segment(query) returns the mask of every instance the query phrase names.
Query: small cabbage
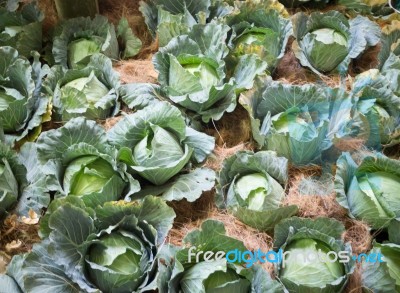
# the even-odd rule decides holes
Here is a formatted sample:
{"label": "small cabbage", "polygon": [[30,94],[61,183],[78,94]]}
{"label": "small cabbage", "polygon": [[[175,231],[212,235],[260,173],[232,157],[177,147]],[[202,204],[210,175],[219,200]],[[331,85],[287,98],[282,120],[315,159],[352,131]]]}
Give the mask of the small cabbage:
{"label": "small cabbage", "polygon": [[74,195],[81,196],[83,195],[101,191],[116,173],[108,162],[96,156],[84,156],[76,159],[69,163],[65,171],[63,183],[65,190],[69,190],[69,193]]}
{"label": "small cabbage", "polygon": [[227,209],[231,212],[240,220],[246,224],[261,230],[267,231],[272,230],[276,223],[285,218],[294,215],[297,211],[297,206],[283,206],[284,192],[284,186],[287,181],[287,173],[288,163],[287,159],[277,156],[276,152],[268,151],[262,151],[255,153],[245,151],[241,151],[223,161],[222,169],[218,177],[216,203],[219,209]]}
{"label": "small cabbage", "polygon": [[336,68],[340,63],[344,60],[348,53],[348,41],[346,37],[340,32],[333,29],[327,28],[323,28],[311,32],[305,35],[302,41],[308,43],[306,54],[309,56],[309,60],[313,67],[317,68],[323,72],[329,72]]}
{"label": "small cabbage", "polygon": [[86,260],[86,268],[91,280],[98,288],[104,292],[112,292],[116,290],[119,292],[131,292],[136,290],[145,280],[144,270],[147,270],[152,256],[148,253],[145,245],[141,239],[129,232],[122,230],[100,237],[97,242],[91,245],[88,252],[88,256]]}
{"label": "small cabbage", "polygon": [[342,206],[349,210],[350,215],[358,219],[365,221],[375,229],[379,229],[387,227],[391,220],[400,216],[400,197],[398,192],[400,187],[400,163],[396,160],[390,159],[379,153],[375,155],[365,157],[358,166],[348,153],[344,153],[339,159],[337,163],[338,169],[335,179],[335,188],[337,192],[337,199]]}
{"label": "small cabbage", "polygon": [[42,123],[50,119],[49,102],[50,98],[41,96],[40,92],[42,85],[42,80],[48,70],[47,66],[41,66],[38,52],[33,55],[34,58],[32,66],[26,58],[19,56],[19,53],[12,47],[0,47],[0,54],[3,59],[2,68],[0,74],[0,129],[2,128],[5,134],[5,139],[8,144],[13,145],[17,143],[21,144],[27,140],[35,140],[40,133]]}
{"label": "small cabbage", "polygon": [[[289,19],[284,17],[285,12],[278,12],[280,8],[270,1],[259,1],[256,3],[248,1],[238,2],[234,3],[237,6],[233,13],[227,16],[226,21],[228,25],[232,27],[232,32],[229,44],[231,51],[231,62],[236,63],[240,62],[240,57],[253,54],[258,58],[266,62],[268,66],[268,70],[271,72],[276,68],[281,58],[283,57],[289,37],[292,33],[292,25]],[[231,65],[228,62],[228,67]]]}
{"label": "small cabbage", "polygon": [[[124,58],[132,57],[139,53],[142,43],[133,33],[127,22],[126,18],[122,18],[119,23],[116,29],[106,16],[98,15],[92,17],[76,17],[61,21],[55,29],[53,39],[52,55],[55,64],[72,69],[84,69],[89,62],[91,57],[97,53],[101,53],[114,60],[118,59],[120,55]],[[76,12],[68,10],[64,12],[77,14]],[[85,8],[90,8],[87,4]]]}
{"label": "small cabbage", "polygon": [[97,108],[96,105],[99,102],[109,93],[109,89],[97,78],[93,71],[92,71],[88,77],[84,77],[76,79],[67,83],[60,88],[61,94],[60,98],[62,103],[67,105],[71,99],[78,95],[86,98],[86,105],[84,105],[88,110],[86,114],[86,118],[98,118],[103,119],[109,116],[110,109]]}
{"label": "small cabbage", "polygon": [[267,178],[264,174],[260,173],[256,173],[254,174],[246,175],[240,178],[235,185],[235,188],[237,192],[242,199],[247,202],[249,209],[254,210],[262,210],[263,204],[265,199],[267,195],[267,191],[269,190],[269,186]]}
{"label": "small cabbage", "polygon": [[119,76],[117,72],[113,70],[111,60],[102,54],[94,54],[85,68],[78,70],[68,69],[58,65],[54,66],[44,82],[44,93],[53,99],[54,120],[59,121],[67,121],[76,117],[83,117],[94,120],[103,119],[114,116],[119,111],[119,104],[118,99],[119,95],[120,83]]}
{"label": "small cabbage", "polygon": [[69,68],[79,67],[83,68],[85,66],[77,66],[82,63],[86,60],[89,59],[91,55],[101,52],[101,43],[95,39],[94,40],[90,39],[79,39],[72,42],[68,45],[68,64]]}
{"label": "small cabbage", "polygon": [[372,69],[362,73],[357,76],[353,85],[353,92],[357,98],[357,108],[361,115],[366,118],[360,120],[363,126],[369,135],[366,145],[380,151],[382,145],[388,146],[392,146],[400,142],[400,97],[396,91],[400,88],[399,84],[396,80],[396,76],[400,75],[400,70],[393,69],[382,72],[376,69]]}
{"label": "small cabbage", "polygon": [[198,78],[203,88],[210,88],[214,86],[218,85],[219,81],[218,73],[217,72],[215,68],[214,68],[209,64],[205,62],[202,62],[198,64],[187,64],[183,65],[183,68],[190,74]]}
{"label": "small cabbage", "polygon": [[[332,262],[329,258],[328,253],[333,250],[323,242],[309,238],[292,241],[285,249],[285,252],[290,252],[289,257],[286,258],[285,267],[281,269],[280,276],[281,281],[285,284],[286,280],[290,281],[292,283],[302,284],[303,286],[316,287],[323,287],[327,284],[332,283],[341,278],[344,274],[344,265],[338,261]],[[307,256],[313,255],[316,256],[319,252],[321,256],[321,259],[326,259],[326,261],[322,262],[312,259],[307,259]]]}
{"label": "small cabbage", "polygon": [[7,8],[0,6],[0,46],[9,46],[18,50],[19,54],[27,58],[31,57],[31,51],[40,51],[42,48],[42,20],[44,19],[44,15],[39,9],[37,5],[37,1],[33,1],[30,3],[21,3],[24,1],[8,1]]}
{"label": "small cabbage", "polygon": [[[250,114],[252,129],[252,134],[260,149],[274,151],[280,156],[286,157],[290,162],[296,165],[306,165],[316,161],[321,160],[321,156],[324,151],[331,147],[332,142],[328,137],[328,133],[330,118],[334,115],[341,114],[334,111],[330,112],[331,102],[333,93],[325,88],[313,84],[295,85],[287,84],[266,79],[261,81],[254,90],[251,90],[242,94],[239,101]],[[341,120],[333,120],[338,128]]]}
{"label": "small cabbage", "polygon": [[[203,287],[204,292],[215,293],[222,293],[231,292],[235,290],[245,293],[250,291],[251,285],[251,281],[237,273],[234,269],[227,266],[226,271],[218,270],[214,272],[207,277],[203,281]],[[188,280],[184,277],[181,281],[181,289],[183,293],[189,293],[193,292],[193,287],[189,287],[185,286]],[[199,265],[195,265],[185,273],[189,276],[193,274],[197,271],[204,269],[204,263],[200,263]],[[218,263],[212,264],[210,265],[218,265]]]}
{"label": "small cabbage", "polygon": [[314,72],[319,75],[331,72],[336,71],[343,75],[347,73],[350,61],[358,57],[369,47],[375,46],[380,42],[381,32],[379,25],[365,17],[359,15],[355,18],[348,20],[346,16],[337,11],[332,10],[325,13],[318,12],[314,12],[308,15],[302,12],[296,14],[293,18],[293,25],[294,35],[296,39],[292,45],[292,49],[302,65],[308,67]]}

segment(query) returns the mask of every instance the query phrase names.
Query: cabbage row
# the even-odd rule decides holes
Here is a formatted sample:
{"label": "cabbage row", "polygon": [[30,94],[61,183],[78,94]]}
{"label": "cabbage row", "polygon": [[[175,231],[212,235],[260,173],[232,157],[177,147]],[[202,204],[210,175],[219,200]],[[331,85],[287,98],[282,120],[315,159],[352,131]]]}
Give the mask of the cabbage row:
{"label": "cabbage row", "polygon": [[[350,219],[365,221],[372,231],[384,231],[387,241],[374,240],[371,252],[385,256],[382,263],[363,262],[360,267],[363,289],[375,292],[400,292],[400,223],[400,161],[382,153],[389,148],[398,148],[400,141],[400,22],[395,1],[299,1],[149,0],[139,5],[149,31],[160,47],[153,57],[153,64],[158,74],[158,84],[143,83],[121,84],[119,75],[113,68],[113,61],[137,56],[142,45],[123,18],[116,27],[103,16],[73,18],[60,21],[47,38],[42,37],[43,14],[36,4],[9,0],[0,3],[0,220],[12,214],[25,216],[33,212],[40,217],[39,232],[41,240],[27,253],[14,256],[0,280],[0,288],[5,292],[122,292],[219,292],[343,292],[356,269],[355,258],[343,263],[337,260],[325,262],[299,261],[294,253],[353,253],[350,244],[343,241],[344,224],[328,218],[298,218],[299,208],[286,202],[291,167],[319,165],[334,178],[333,188],[338,202]],[[233,215],[244,224],[273,236],[273,251],[292,253],[286,262],[275,262],[273,276],[257,261],[238,257],[231,261],[223,257],[210,258],[203,252],[214,254],[248,250],[243,242],[229,236],[222,222],[208,219],[184,237],[180,247],[169,244],[168,236],[177,215],[171,206],[180,201],[194,202],[209,191],[215,192],[215,203],[219,210]],[[213,156],[215,138],[205,133],[205,128],[237,108],[242,106],[248,115],[255,151],[239,151],[224,160],[221,169],[216,171],[206,167],[205,162]],[[319,82],[292,84],[276,77],[278,67],[289,49],[299,64]],[[366,71],[354,73],[356,63],[369,50],[376,50],[377,65]],[[360,140],[369,152],[362,155],[344,151],[343,145]],[[333,87],[323,82],[330,76],[341,79],[340,86]],[[102,122],[115,116],[119,119],[110,129],[104,129]],[[292,13],[298,6],[315,11]],[[341,10],[325,10],[333,5]]]}

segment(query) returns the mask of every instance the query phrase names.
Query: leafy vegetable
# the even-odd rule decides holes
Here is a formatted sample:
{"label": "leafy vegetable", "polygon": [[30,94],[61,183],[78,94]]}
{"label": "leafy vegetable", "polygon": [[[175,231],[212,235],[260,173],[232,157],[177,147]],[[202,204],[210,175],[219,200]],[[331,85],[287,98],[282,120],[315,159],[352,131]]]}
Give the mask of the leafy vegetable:
{"label": "leafy vegetable", "polygon": [[[277,281],[273,281],[266,271],[257,265],[254,266],[250,269],[246,269],[236,263],[228,263],[224,256],[216,260],[211,260],[205,261],[204,254],[200,253],[200,257],[195,258],[192,253],[192,258],[189,258],[189,248],[165,247],[159,257],[160,273],[158,283],[158,288],[161,293],[194,292],[229,292],[283,292],[283,288]],[[226,235],[226,233],[223,223],[213,220],[207,220],[202,223],[201,229],[190,232],[184,239],[184,243],[196,248],[190,251],[195,254],[200,250],[215,254],[220,251],[227,253],[228,251],[237,249],[243,252],[247,250],[242,242]]]}
{"label": "leafy vegetable", "polygon": [[124,58],[131,57],[137,54],[141,47],[141,43],[139,39],[134,36],[127,23],[126,19],[122,19],[118,27],[118,36],[116,31],[114,25],[110,23],[106,17],[98,15],[92,19],[89,17],[84,17],[74,18],[60,22],[56,28],[54,34],[52,53],[55,63],[72,69],[84,69],[89,62],[92,55],[96,53],[101,53],[112,59],[118,59],[120,54],[120,50],[117,37],[122,37],[120,42],[124,44],[122,55]]}
{"label": "leafy vegetable", "polygon": [[398,233],[398,229],[400,226],[400,222],[394,220],[389,227],[388,231],[389,237],[389,242],[381,244],[379,243],[374,243],[373,248],[370,253],[370,255],[376,254],[376,262],[362,262],[362,279],[363,289],[370,291],[378,291],[384,293],[394,292],[400,290],[400,268],[399,264],[400,240]]}
{"label": "leafy vegetable", "polygon": [[[283,253],[289,253],[286,257],[286,261],[276,265],[276,269],[279,279],[284,285],[289,292],[343,292],[350,274],[354,272],[354,262],[350,256],[350,261],[342,263],[337,259],[332,259],[328,253],[332,251],[337,253],[346,251],[351,257],[351,249],[350,245],[344,245],[340,238],[344,230],[344,226],[339,222],[335,220],[327,218],[307,219],[294,217],[284,220],[275,227],[274,241],[275,250],[282,249]],[[315,260],[308,259],[307,256],[319,254],[320,252],[320,258]]]}
{"label": "leafy vegetable", "polygon": [[40,216],[43,208],[47,207],[50,201],[50,196],[48,190],[48,183],[42,170],[38,166],[35,144],[31,143],[26,143],[21,149],[20,154],[14,151],[0,141],[0,218],[2,218],[10,211],[20,216],[27,216],[31,210]]}
{"label": "leafy vegetable", "polygon": [[300,86],[271,81],[260,81],[256,88],[241,95],[240,100],[241,104],[245,106],[250,115],[253,135],[260,149],[264,149],[276,151],[278,155],[288,158],[290,162],[300,165],[308,164],[314,161],[319,160],[322,152],[330,147],[331,143],[327,139],[329,125],[328,121],[329,117],[329,93],[323,88],[311,84],[307,84]]}
{"label": "leafy vegetable", "polygon": [[218,177],[217,194],[216,200],[218,208],[227,208],[233,211],[234,215],[246,224],[263,231],[271,231],[280,220],[293,215],[297,212],[297,206],[282,206],[282,202],[284,197],[284,188],[281,186],[287,183],[288,162],[286,158],[277,157],[275,152],[267,151],[263,151],[256,153],[246,151],[242,151],[228,158],[224,161],[222,169]]}
{"label": "leafy vegetable", "polygon": [[282,17],[277,10],[272,9],[264,3],[254,4],[249,2],[245,2],[239,5],[233,14],[227,16],[227,24],[232,27],[233,32],[230,41],[230,46],[232,50],[233,57],[239,58],[241,56],[251,54],[256,54],[262,60],[266,61],[268,65],[268,69],[272,71],[277,65],[280,59],[283,57],[289,37],[292,32],[292,26],[290,20]]}
{"label": "leafy vegetable", "polygon": [[9,147],[0,142],[0,219],[4,217],[9,209],[15,205],[22,192],[23,188],[27,185],[26,174],[27,172],[25,167],[20,161],[16,153],[12,151]]}
{"label": "leafy vegetable", "polygon": [[67,121],[75,117],[85,117],[89,119],[104,119],[115,115],[119,109],[119,104],[118,100],[120,87],[119,74],[113,70],[111,60],[101,54],[95,54],[91,56],[90,61],[86,67],[82,69],[67,69],[61,66],[54,66],[43,85],[45,90],[44,93],[52,98],[56,121]]}
{"label": "leafy vegetable", "polygon": [[293,43],[292,48],[296,56],[302,65],[308,67],[314,72],[319,75],[333,71],[337,71],[342,75],[346,74],[351,60],[356,58],[362,54],[364,50],[369,47],[377,45],[380,40],[381,34],[379,26],[375,23],[362,16],[358,16],[350,21],[342,14],[336,11],[330,11],[325,13],[313,12],[308,16],[303,13],[296,14],[293,19],[293,23],[294,35],[296,39]]}
{"label": "leafy vegetable", "polygon": [[175,37],[188,34],[192,30],[194,25],[199,24],[204,24],[209,22],[216,17],[222,17],[228,14],[233,9],[222,1],[199,0],[195,2],[186,0],[177,0],[173,2],[166,0],[153,0],[149,1],[141,1],[140,5],[140,9],[145,19],[145,21],[154,39],[157,34],[160,47],[164,47]]}
{"label": "leafy vegetable", "polygon": [[153,61],[155,69],[159,72],[158,80],[171,101],[199,115],[205,123],[211,119],[219,120],[225,112],[232,112],[236,106],[236,89],[251,88],[255,76],[264,72],[267,64],[258,59],[256,55],[246,55],[241,58],[231,79],[226,76],[224,59],[229,51],[225,43],[229,26],[212,23],[205,25],[195,25],[189,33],[172,39],[168,45],[160,50],[154,57]]}
{"label": "leafy vegetable", "polygon": [[8,144],[13,145],[18,142],[23,143],[23,140],[35,140],[40,133],[42,122],[49,120],[49,99],[40,95],[43,76],[48,72],[47,66],[42,67],[39,61],[39,55],[35,52],[32,66],[26,58],[20,57],[17,51],[10,47],[0,47],[0,54],[2,58],[0,65],[0,127],[5,133],[5,139]]}
{"label": "leafy vegetable", "polygon": [[43,13],[39,10],[35,1],[28,4],[22,5],[20,6],[19,1],[8,1],[7,8],[0,5],[0,46],[10,46],[18,50],[21,55],[28,58],[31,57],[31,51],[40,51],[42,48],[42,21],[44,17]]}
{"label": "leafy vegetable", "polygon": [[39,244],[35,245],[32,252],[15,258],[9,266],[7,273],[15,279],[24,292],[37,292],[41,290],[57,292],[147,292],[156,288],[157,266],[155,259],[159,249],[172,225],[175,214],[161,199],[149,196],[142,201],[129,204],[118,202],[111,202],[95,209],[86,209],[81,200],[71,197],[54,201],[49,208],[51,212],[46,217],[46,221],[41,222],[41,234],[47,237]]}
{"label": "leafy vegetable", "polygon": [[365,127],[370,129],[370,136],[367,145],[371,146],[378,149],[383,145],[390,146],[394,145],[400,142],[400,97],[399,93],[400,86],[393,79],[396,75],[400,76],[400,70],[393,69],[381,73],[376,69],[372,69],[357,76],[353,85],[353,91],[356,95],[358,99],[358,111],[365,115],[368,125]]}
{"label": "leafy vegetable", "polygon": [[56,197],[72,196],[80,198],[84,201],[87,206],[95,207],[109,201],[117,200],[124,196],[129,202],[129,195],[136,192],[140,189],[138,182],[131,177],[126,171],[126,166],[116,163],[116,150],[107,145],[106,134],[104,130],[93,121],[87,120],[83,118],[73,118],[61,128],[48,131],[42,134],[37,141],[39,163],[47,165],[44,171],[51,180],[50,186],[52,190],[56,192]]}
{"label": "leafy vegetable", "polygon": [[214,172],[206,168],[196,169],[185,175],[186,168],[189,162],[202,162],[212,151],[214,147],[214,139],[187,126],[184,118],[178,109],[165,102],[159,102],[152,107],[148,107],[133,114],[128,115],[114,126],[108,133],[108,141],[119,149],[118,159],[127,164],[132,171],[148,181],[143,184],[143,190],[135,196],[142,196],[146,194],[162,195],[165,200],[179,200],[183,198],[193,201],[200,197],[202,191],[210,190],[214,184]]}
{"label": "leafy vegetable", "polygon": [[400,20],[393,20],[390,25],[383,28],[382,32],[382,47],[378,55],[378,59],[380,62],[379,69],[383,71],[391,69],[396,69],[400,70],[400,44],[399,40],[400,36]]}
{"label": "leafy vegetable", "polygon": [[335,180],[335,187],[339,204],[348,210],[351,216],[366,222],[376,229],[384,228],[388,226],[391,220],[399,217],[400,213],[398,190],[400,187],[400,164],[398,160],[390,159],[379,153],[373,156],[368,156],[364,158],[360,164],[356,164],[348,153],[344,153],[339,159],[337,163],[337,170]]}

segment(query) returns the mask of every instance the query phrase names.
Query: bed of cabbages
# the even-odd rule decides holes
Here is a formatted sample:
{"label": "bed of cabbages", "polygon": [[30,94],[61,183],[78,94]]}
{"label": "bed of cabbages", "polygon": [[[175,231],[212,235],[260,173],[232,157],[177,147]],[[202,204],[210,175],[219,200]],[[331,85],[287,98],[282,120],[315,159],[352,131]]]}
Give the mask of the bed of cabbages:
{"label": "bed of cabbages", "polygon": [[[52,9],[53,1],[0,1],[0,292],[184,292],[239,292],[400,292],[400,32],[399,1],[385,1],[213,0],[149,0],[144,2],[99,0],[100,14],[95,16],[89,1],[81,0],[83,14],[89,8],[91,17],[75,17],[59,20]],[[347,253],[350,257],[345,263],[331,258],[323,263],[289,256],[285,263],[261,260],[254,263],[247,256],[230,262],[222,257],[211,260],[204,252],[257,250],[309,254]],[[376,261],[366,260],[369,255],[383,257],[383,262]],[[363,261],[356,261],[360,253],[366,253]]]}

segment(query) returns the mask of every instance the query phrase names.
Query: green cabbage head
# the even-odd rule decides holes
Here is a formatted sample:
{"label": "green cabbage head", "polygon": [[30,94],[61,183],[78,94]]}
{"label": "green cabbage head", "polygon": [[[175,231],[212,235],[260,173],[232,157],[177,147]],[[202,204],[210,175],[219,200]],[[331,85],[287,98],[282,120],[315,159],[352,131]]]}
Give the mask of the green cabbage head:
{"label": "green cabbage head", "polygon": [[95,54],[91,56],[90,61],[84,69],[68,69],[59,65],[53,66],[50,73],[44,83],[45,94],[53,99],[54,118],[58,121],[67,121],[73,118],[82,117],[95,120],[100,119],[105,119],[114,115],[118,112],[119,105],[118,101],[120,84],[119,75],[113,70],[111,60],[102,54]]}
{"label": "green cabbage head", "polygon": [[293,43],[292,48],[296,56],[302,65],[308,67],[314,72],[319,75],[328,73],[333,71],[338,72],[343,75],[347,73],[351,60],[358,57],[369,47],[375,46],[380,42],[381,32],[379,25],[360,15],[350,20],[343,14],[334,10],[323,13],[319,12],[314,12],[308,15],[302,12],[296,14],[293,18],[293,25],[294,35],[296,39]]}
{"label": "green cabbage head", "polygon": [[375,229],[379,229],[387,227],[391,220],[400,216],[400,197],[399,193],[400,183],[400,163],[396,160],[390,159],[381,154],[365,157],[358,166],[347,152],[338,159],[338,169],[335,180],[335,186],[337,193],[337,198],[340,204],[349,210],[350,215],[358,219],[365,221]]}
{"label": "green cabbage head", "polygon": [[[351,258],[352,252],[349,244],[344,244],[341,238],[346,228],[340,222],[329,218],[306,219],[306,218],[291,217],[282,221],[275,227],[274,236],[274,247],[281,252],[283,256],[281,261],[275,266],[278,277],[288,291],[289,292],[319,292],[323,293],[334,292],[343,292],[349,277],[354,271],[354,262]],[[348,262],[340,262],[339,253],[341,257],[345,253],[350,257]]]}
{"label": "green cabbage head", "polygon": [[64,189],[70,194],[80,196],[96,192],[100,192],[112,178],[113,176],[117,176],[117,174],[109,163],[103,159],[93,155],[80,157],[70,162],[65,171],[63,183],[64,185]]}
{"label": "green cabbage head", "polygon": [[288,160],[282,157],[278,157],[276,153],[271,151],[262,151],[255,153],[245,151],[241,151],[223,161],[222,169],[218,177],[216,204],[221,209],[227,209],[231,212],[240,220],[246,224],[255,228],[265,231],[272,230],[276,223],[285,218],[294,215],[297,211],[297,206],[283,206],[284,194],[284,186],[287,182],[287,176]]}
{"label": "green cabbage head", "polygon": [[[202,275],[202,283],[204,292],[217,293],[236,292],[250,292],[251,284],[251,280],[247,279],[239,274],[235,271],[234,266],[230,267],[228,264],[225,270],[216,270],[208,275]],[[205,269],[205,263],[199,263],[190,268],[180,282],[180,287],[183,293],[189,293],[193,292],[193,287],[185,286],[189,278],[197,272],[201,271]],[[218,269],[220,264],[217,262],[210,264],[215,265]]]}
{"label": "green cabbage head", "polygon": [[[367,292],[381,292],[383,293],[400,292],[400,242],[390,242],[390,231],[389,229],[389,242],[382,243],[374,243],[373,249],[371,250],[370,254],[380,254],[380,258],[383,262],[370,263],[372,262],[362,262],[362,280],[363,288]],[[398,230],[399,226],[395,229],[395,237],[399,238]]]}
{"label": "green cabbage head", "polygon": [[152,257],[147,250],[146,243],[131,232],[119,230],[110,234],[100,237],[97,243],[93,243],[89,249],[86,261],[87,270],[90,278],[97,287],[104,292],[114,292],[116,285],[118,292],[132,292],[142,284],[145,280],[144,268],[143,264],[149,264]]}
{"label": "green cabbage head", "polygon": [[337,261],[333,262],[328,261],[324,263],[312,260],[303,260],[303,256],[312,254],[315,255],[320,251],[327,259],[327,255],[332,249],[323,242],[310,238],[294,241],[286,247],[285,252],[290,252],[290,253],[284,268],[282,268],[280,275],[282,282],[288,281],[292,283],[296,283],[311,287],[322,287],[339,279],[344,275],[344,268],[343,264]]}
{"label": "green cabbage head", "polygon": [[348,53],[348,41],[346,37],[340,32],[333,29],[327,28],[323,28],[312,31],[304,36],[303,41],[304,42],[308,43],[306,54],[309,56],[309,60],[313,66],[323,72],[329,72],[336,68],[340,63],[344,60]]}
{"label": "green cabbage head", "polygon": [[78,64],[84,64],[86,59],[90,59],[90,56],[96,53],[101,53],[101,42],[95,38],[91,39],[87,39],[83,38],[84,39],[79,39],[71,42],[68,46],[68,64],[69,68],[74,68],[85,67],[83,66],[78,66]]}
{"label": "green cabbage head", "polygon": [[81,100],[86,104],[84,106],[88,109],[85,117],[92,118],[106,118],[109,114],[110,110],[97,107],[96,108],[96,104],[101,101],[103,97],[107,96],[109,89],[101,82],[92,71],[88,77],[83,77],[70,81],[60,88],[61,94],[61,102],[66,105],[68,105],[68,103],[72,103],[71,99],[72,100],[77,96],[85,98]]}

